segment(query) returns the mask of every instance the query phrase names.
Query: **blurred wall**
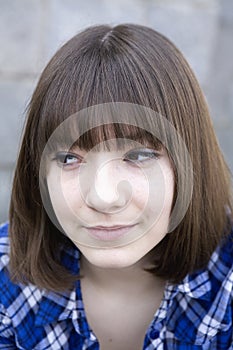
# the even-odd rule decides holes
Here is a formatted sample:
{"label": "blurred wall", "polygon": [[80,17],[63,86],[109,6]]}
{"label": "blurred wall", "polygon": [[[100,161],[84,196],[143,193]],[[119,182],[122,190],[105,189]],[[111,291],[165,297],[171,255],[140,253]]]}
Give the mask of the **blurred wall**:
{"label": "blurred wall", "polygon": [[12,177],[24,120],[24,112],[40,73],[49,59],[59,46],[76,33],[87,26],[102,23],[114,25],[125,22],[132,22],[150,26],[168,36],[183,52],[194,70],[205,93],[211,112],[215,128],[220,144],[229,166],[233,171],[233,58],[233,0],[92,0],[0,0],[0,117],[1,121],[0,134],[0,222],[7,219]]}

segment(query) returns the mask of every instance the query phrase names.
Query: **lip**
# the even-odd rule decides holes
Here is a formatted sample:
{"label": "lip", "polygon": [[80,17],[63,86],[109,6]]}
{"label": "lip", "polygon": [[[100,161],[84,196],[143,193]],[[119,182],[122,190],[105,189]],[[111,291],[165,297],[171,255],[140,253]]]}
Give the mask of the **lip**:
{"label": "lip", "polygon": [[113,241],[118,239],[122,237],[128,233],[131,229],[137,225],[138,224],[135,224],[131,225],[125,225],[105,226],[100,226],[86,227],[86,228],[88,232],[93,238],[104,241]]}

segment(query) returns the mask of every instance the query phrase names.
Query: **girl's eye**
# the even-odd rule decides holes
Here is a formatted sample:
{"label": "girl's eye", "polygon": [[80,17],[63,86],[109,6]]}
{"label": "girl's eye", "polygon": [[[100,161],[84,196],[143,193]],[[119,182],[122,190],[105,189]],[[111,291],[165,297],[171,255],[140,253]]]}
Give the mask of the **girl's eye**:
{"label": "girl's eye", "polygon": [[160,154],[151,149],[136,149],[131,151],[130,151],[124,156],[124,160],[129,162],[136,163],[136,164],[145,162],[149,160],[154,160],[159,158]]}
{"label": "girl's eye", "polygon": [[72,153],[62,152],[58,152],[55,157],[55,161],[56,160],[58,165],[64,168],[69,169],[74,169],[78,167],[82,162],[82,157]]}

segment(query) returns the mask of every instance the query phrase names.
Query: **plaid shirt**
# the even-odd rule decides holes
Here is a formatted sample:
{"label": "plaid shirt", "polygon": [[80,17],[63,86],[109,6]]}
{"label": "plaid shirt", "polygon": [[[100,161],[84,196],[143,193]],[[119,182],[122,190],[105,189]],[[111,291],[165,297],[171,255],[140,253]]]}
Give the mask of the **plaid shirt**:
{"label": "plaid shirt", "polygon": [[[166,285],[162,302],[147,330],[144,341],[143,350],[194,350],[201,349],[208,350],[233,349],[233,328],[232,324],[233,312],[233,230],[228,238],[217,249],[212,255],[207,268],[186,277],[180,285]],[[7,269],[9,261],[9,241],[7,235],[8,225],[6,224],[0,227],[0,349],[25,349],[30,350],[35,349],[68,350],[95,350],[99,349],[98,341],[88,325],[81,296],[80,281],[78,281],[73,291],[65,293],[58,293],[39,290],[35,285],[14,284],[10,281]],[[74,251],[64,251],[63,258],[64,265],[75,272],[78,272],[79,252],[76,248]],[[124,317],[124,310],[121,315]]]}

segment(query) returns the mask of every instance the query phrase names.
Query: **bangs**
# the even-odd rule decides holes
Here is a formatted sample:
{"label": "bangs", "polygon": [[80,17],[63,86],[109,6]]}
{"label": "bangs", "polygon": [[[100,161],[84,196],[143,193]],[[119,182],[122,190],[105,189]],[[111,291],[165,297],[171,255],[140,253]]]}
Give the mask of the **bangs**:
{"label": "bangs", "polygon": [[157,150],[161,150],[163,146],[161,141],[156,138],[150,133],[143,129],[133,125],[125,124],[114,123],[112,124],[104,124],[87,131],[76,141],[74,143],[71,148],[76,146],[83,150],[89,151],[95,147],[95,151],[101,151],[99,150],[110,151],[113,149],[122,150],[132,141],[134,141],[144,146],[153,148]]}
{"label": "bangs", "polygon": [[171,137],[170,127],[167,121],[152,110],[139,105],[127,103],[107,103],[94,106],[84,109],[79,112],[72,115],[63,121],[53,132],[46,144],[46,153],[48,155],[62,148],[69,150],[76,147],[86,151],[94,150],[97,151],[104,150],[109,151],[113,149],[122,150],[131,142],[137,142],[139,146],[141,145],[159,150],[167,146]]}

